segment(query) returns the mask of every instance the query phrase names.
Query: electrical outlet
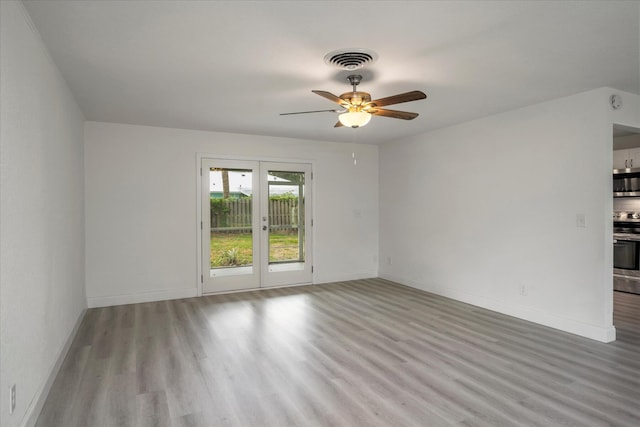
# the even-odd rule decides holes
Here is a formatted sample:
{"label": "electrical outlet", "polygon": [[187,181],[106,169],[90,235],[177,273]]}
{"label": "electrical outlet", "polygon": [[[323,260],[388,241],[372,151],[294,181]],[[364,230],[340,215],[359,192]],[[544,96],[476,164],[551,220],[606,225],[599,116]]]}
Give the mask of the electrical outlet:
{"label": "electrical outlet", "polygon": [[10,415],[14,413],[15,408],[16,404],[16,386],[14,383],[10,388],[10,402],[9,413]]}

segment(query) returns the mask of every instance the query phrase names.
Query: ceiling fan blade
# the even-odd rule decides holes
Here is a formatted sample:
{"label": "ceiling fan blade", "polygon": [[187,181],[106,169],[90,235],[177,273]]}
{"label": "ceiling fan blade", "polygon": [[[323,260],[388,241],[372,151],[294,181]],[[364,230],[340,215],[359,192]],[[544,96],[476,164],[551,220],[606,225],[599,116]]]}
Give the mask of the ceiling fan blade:
{"label": "ceiling fan blade", "polygon": [[373,115],[389,117],[394,118],[407,120],[411,120],[418,117],[419,113],[407,112],[394,110],[375,108],[377,109],[372,109],[367,111]]}
{"label": "ceiling fan blade", "polygon": [[349,105],[346,101],[331,93],[326,91],[314,90],[312,90],[312,92],[325,98],[340,105],[344,106]]}
{"label": "ceiling fan blade", "polygon": [[335,113],[344,112],[341,110],[332,109],[329,109],[325,110],[316,110],[310,111],[294,112],[284,113],[280,113],[280,115],[288,115],[305,114],[312,113],[327,112],[331,112]]}
{"label": "ceiling fan blade", "polygon": [[343,124],[339,121],[338,120],[334,126],[334,128],[341,127],[343,127]]}
{"label": "ceiling fan blade", "polygon": [[373,106],[378,107],[396,104],[424,99],[428,96],[420,91],[413,91],[391,96],[371,101],[369,104]]}

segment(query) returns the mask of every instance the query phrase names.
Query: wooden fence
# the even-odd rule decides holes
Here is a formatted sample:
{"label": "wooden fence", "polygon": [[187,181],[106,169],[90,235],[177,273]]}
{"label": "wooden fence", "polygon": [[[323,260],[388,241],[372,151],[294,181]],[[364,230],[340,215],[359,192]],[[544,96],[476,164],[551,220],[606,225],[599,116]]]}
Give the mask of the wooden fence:
{"label": "wooden fence", "polygon": [[[252,199],[248,198],[242,199],[212,199],[211,204],[211,230],[220,232],[229,231],[243,232],[251,230],[252,206]],[[298,199],[269,199],[269,224],[271,230],[282,231],[294,230],[298,228],[299,216],[299,206]]]}

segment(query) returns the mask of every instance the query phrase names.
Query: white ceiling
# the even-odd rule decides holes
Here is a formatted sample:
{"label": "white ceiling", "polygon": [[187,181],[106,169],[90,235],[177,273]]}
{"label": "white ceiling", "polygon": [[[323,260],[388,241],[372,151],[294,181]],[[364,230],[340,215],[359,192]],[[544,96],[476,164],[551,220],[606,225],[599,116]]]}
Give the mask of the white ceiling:
{"label": "white ceiling", "polygon": [[[442,1],[88,1],[24,0],[25,6],[88,120],[334,141],[380,143],[535,103],[603,86],[635,93],[640,92],[640,2],[534,1],[530,2]],[[380,98],[411,90],[424,90],[429,99],[388,107],[421,114],[413,122],[375,116],[369,125],[358,130],[332,127],[338,118],[333,112],[280,117],[279,113],[333,108],[337,105],[311,92],[312,88],[339,94],[351,90],[345,78],[350,73],[326,66],[322,57],[331,50],[350,47],[373,49],[380,58],[362,72],[365,81],[358,88]]]}

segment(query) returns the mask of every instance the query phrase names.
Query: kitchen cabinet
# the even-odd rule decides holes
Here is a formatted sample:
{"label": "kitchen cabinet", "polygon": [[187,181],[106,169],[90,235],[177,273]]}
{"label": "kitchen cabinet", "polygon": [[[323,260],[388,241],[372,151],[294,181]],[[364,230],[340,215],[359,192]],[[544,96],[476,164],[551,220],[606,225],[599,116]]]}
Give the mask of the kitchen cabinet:
{"label": "kitchen cabinet", "polygon": [[629,168],[640,167],[640,148],[632,148],[630,149],[617,150],[613,151],[613,169],[622,169]]}

